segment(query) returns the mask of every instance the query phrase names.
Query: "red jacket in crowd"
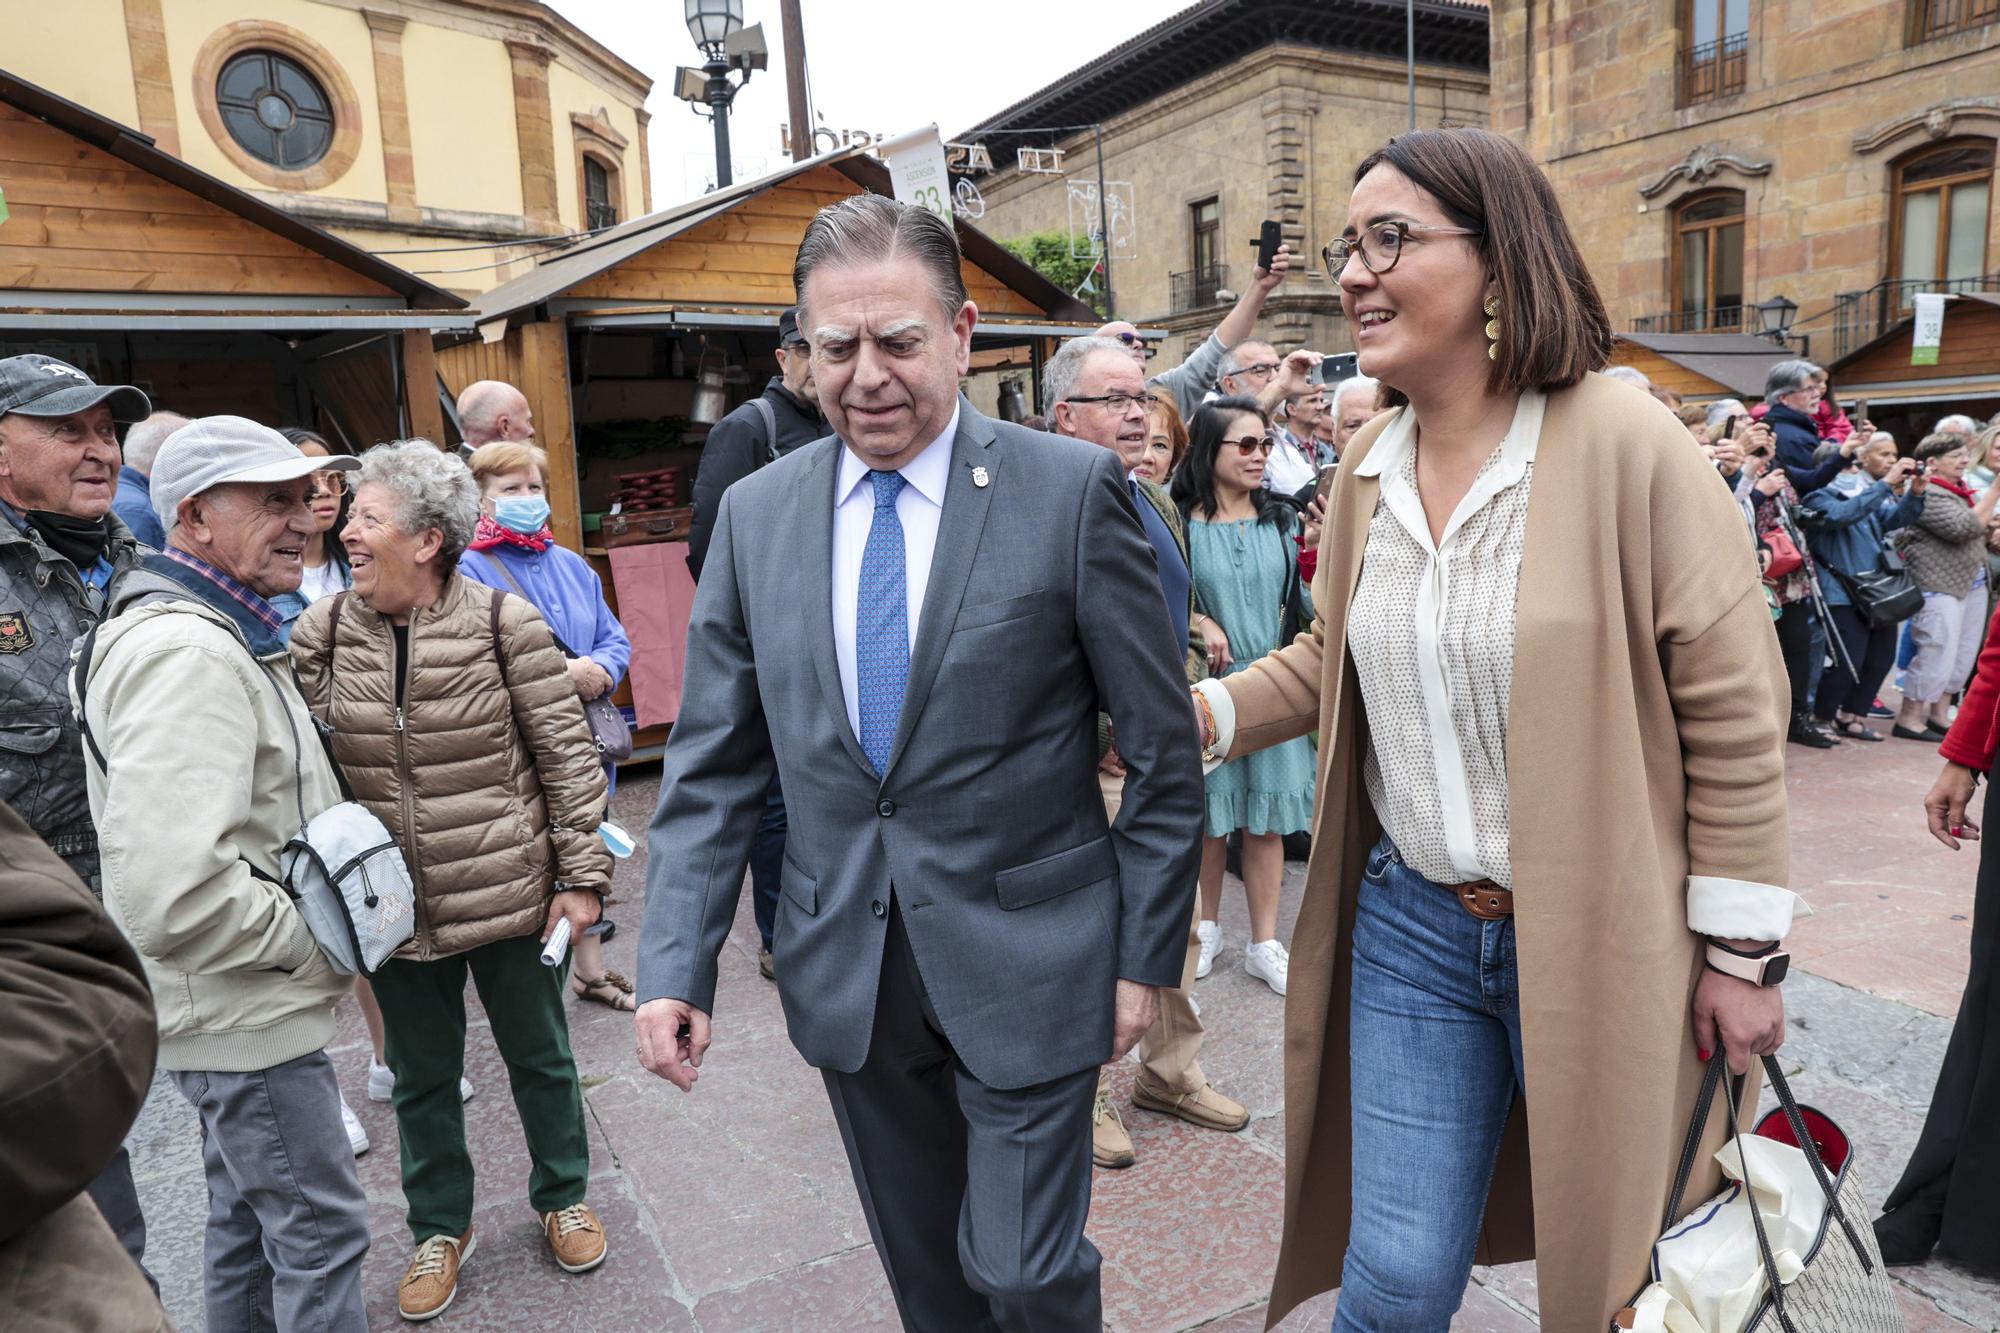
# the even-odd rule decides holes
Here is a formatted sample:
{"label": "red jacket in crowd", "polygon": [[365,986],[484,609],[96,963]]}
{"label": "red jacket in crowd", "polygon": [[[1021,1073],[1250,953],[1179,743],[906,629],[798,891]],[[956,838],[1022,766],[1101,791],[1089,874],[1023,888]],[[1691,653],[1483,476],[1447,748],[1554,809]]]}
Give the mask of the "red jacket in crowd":
{"label": "red jacket in crowd", "polygon": [[1984,776],[1993,767],[1996,745],[2000,745],[2000,632],[1990,625],[1972,681],[1961,700],[1959,712],[1940,747],[1940,753],[1950,762],[1964,766]]}

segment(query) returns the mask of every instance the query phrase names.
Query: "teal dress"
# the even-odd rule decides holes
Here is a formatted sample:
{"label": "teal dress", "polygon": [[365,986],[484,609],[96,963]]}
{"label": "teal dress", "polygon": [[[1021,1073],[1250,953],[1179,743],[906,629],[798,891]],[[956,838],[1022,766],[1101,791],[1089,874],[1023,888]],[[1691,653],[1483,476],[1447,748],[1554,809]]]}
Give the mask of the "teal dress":
{"label": "teal dress", "polygon": [[[1237,673],[1280,646],[1281,607],[1297,550],[1294,520],[1282,526],[1250,520],[1213,523],[1191,518],[1187,529],[1197,604],[1227,632],[1233,662],[1223,676]],[[1239,828],[1254,834],[1289,834],[1309,829],[1314,796],[1315,762],[1311,740],[1301,737],[1224,763],[1206,778],[1206,834],[1221,838]],[[1305,619],[1310,621],[1309,597],[1301,586]]]}

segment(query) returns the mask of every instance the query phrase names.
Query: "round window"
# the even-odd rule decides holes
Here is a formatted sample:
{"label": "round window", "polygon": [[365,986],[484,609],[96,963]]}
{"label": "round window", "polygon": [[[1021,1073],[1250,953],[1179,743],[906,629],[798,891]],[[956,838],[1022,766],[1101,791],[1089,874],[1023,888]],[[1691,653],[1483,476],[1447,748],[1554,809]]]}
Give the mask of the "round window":
{"label": "round window", "polygon": [[283,170],[301,170],[324,158],[333,142],[334,124],[331,101],[319,81],[301,64],[287,56],[268,51],[247,51],[228,59],[217,80],[216,99],[225,128],[237,144],[257,159]]}

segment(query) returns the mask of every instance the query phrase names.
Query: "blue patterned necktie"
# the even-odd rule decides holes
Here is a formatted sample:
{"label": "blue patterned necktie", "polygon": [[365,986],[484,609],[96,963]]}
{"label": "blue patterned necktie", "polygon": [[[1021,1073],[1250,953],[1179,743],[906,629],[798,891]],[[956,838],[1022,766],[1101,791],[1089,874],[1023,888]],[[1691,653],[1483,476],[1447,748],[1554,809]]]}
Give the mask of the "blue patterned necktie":
{"label": "blue patterned necktie", "polygon": [[856,625],[856,666],[860,744],[879,776],[886,772],[903,702],[909,667],[909,646],[904,535],[896,509],[897,499],[907,481],[898,471],[870,471],[876,502],[860,568]]}

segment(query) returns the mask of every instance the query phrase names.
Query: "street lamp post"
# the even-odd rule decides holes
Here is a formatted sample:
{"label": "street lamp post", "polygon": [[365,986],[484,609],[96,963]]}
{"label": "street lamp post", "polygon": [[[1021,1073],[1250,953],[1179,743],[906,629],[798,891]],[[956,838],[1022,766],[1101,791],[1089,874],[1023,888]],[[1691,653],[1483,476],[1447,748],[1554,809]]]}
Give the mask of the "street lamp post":
{"label": "street lamp post", "polygon": [[[742,0],[684,0],[685,23],[695,43],[708,58],[701,68],[679,67],[675,95],[696,106],[706,104],[714,124],[717,188],[726,188],[733,183],[727,114],[734,97],[755,70],[767,68],[767,49],[759,25],[743,28]],[[731,71],[740,72],[741,78],[732,82]]]}

